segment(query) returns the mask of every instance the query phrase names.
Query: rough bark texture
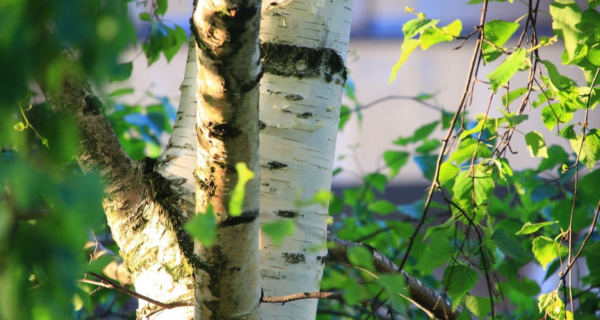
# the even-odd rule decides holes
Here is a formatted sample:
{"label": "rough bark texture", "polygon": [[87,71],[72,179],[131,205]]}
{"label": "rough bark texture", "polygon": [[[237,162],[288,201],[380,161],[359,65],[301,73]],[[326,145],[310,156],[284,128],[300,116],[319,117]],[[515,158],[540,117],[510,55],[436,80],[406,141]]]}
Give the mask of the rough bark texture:
{"label": "rough bark texture", "polygon": [[[400,271],[405,278],[412,302],[429,314],[430,317],[441,320],[453,320],[458,318],[461,312],[460,307],[456,311],[452,311],[452,306],[448,301],[438,294],[404,271]],[[329,262],[351,265],[347,257],[347,252],[350,247],[359,246],[367,248],[373,255],[373,260],[376,271],[382,273],[398,273],[399,267],[371,246],[338,239],[331,239],[330,242],[335,245],[333,249],[330,249],[328,255],[325,260]]]}
{"label": "rough bark texture", "polygon": [[[192,243],[181,227],[186,210],[190,212],[194,209],[190,204],[179,200],[179,196],[173,193],[170,187],[170,182],[154,172],[156,162],[150,159],[140,162],[132,161],[123,150],[116,137],[109,122],[104,115],[102,103],[93,93],[89,85],[77,71],[75,67],[63,69],[60,83],[48,84],[41,76],[38,81],[49,103],[55,111],[69,114],[77,124],[81,138],[78,160],[84,172],[97,171],[104,180],[106,197],[103,203],[112,232],[136,289],[139,293],[164,302],[171,302],[189,299],[193,284],[191,280],[192,268],[187,258],[192,255],[193,247]],[[141,315],[152,312],[156,307],[140,301],[138,312]],[[73,61],[69,52],[64,55],[67,61]],[[185,312],[185,308],[181,308],[178,313]],[[161,317],[157,312],[157,319]]]}
{"label": "rough bark texture", "polygon": [[213,206],[217,221],[217,232],[215,243],[207,248],[196,242],[195,248],[198,264],[195,273],[196,319],[260,319],[259,301],[260,293],[258,254],[258,233],[259,179],[251,179],[246,186],[246,193],[241,216],[233,217],[228,212],[230,197],[238,179],[235,164],[243,161],[253,172],[258,173],[258,83],[263,71],[259,59],[258,37],[260,17],[260,1],[207,0],[195,2],[192,29],[197,45],[198,76],[197,149],[197,165],[195,173],[197,213],[206,212],[208,205]]}
{"label": "rough bark texture", "polygon": [[[310,200],[318,190],[330,190],[341,99],[345,82],[345,63],[348,45],[352,12],[352,0],[321,1],[274,1],[264,0],[261,21],[261,56],[265,69],[260,88],[260,132],[261,200],[260,224],[294,218],[297,230],[280,245],[275,245],[267,235],[261,235],[260,241],[261,259],[261,284],[265,296],[281,296],[304,292],[315,292],[319,290],[324,265],[316,258],[326,255],[328,208],[318,205],[298,208],[295,204],[299,193],[302,200]],[[315,319],[318,301],[313,299],[288,302],[284,305],[274,304],[261,304],[262,319]]]}

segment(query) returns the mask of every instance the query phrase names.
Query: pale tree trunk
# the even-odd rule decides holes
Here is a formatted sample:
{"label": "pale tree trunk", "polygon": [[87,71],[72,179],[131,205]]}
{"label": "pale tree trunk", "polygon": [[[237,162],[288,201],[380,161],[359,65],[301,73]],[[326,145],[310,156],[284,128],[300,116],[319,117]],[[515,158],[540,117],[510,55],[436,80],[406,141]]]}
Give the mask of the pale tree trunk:
{"label": "pale tree trunk", "polygon": [[[182,228],[186,215],[194,212],[193,204],[183,200],[171,182],[155,172],[156,161],[148,158],[139,162],[132,161],[122,149],[104,113],[101,102],[93,93],[88,83],[81,76],[72,62],[73,58],[71,53],[67,51],[64,56],[66,62],[60,83],[52,85],[46,83],[43,77],[37,79],[48,102],[55,111],[70,115],[79,129],[81,143],[77,158],[84,172],[94,171],[100,174],[105,184],[106,197],[103,204],[111,230],[137,292],[148,297],[165,303],[190,300],[193,296],[192,267],[188,259],[193,252],[193,242]],[[157,311],[159,307],[140,300],[137,314],[144,315]],[[190,308],[171,309],[169,317],[156,317],[164,319],[185,319],[184,315]]]}
{"label": "pale tree trunk", "polygon": [[[279,296],[302,292],[319,291],[323,268],[321,258],[327,255],[326,247],[328,207],[319,205],[299,208],[294,203],[300,193],[301,200],[310,200],[318,190],[330,190],[341,100],[346,78],[346,62],[352,14],[352,0],[318,1],[264,1],[261,24],[261,51],[265,72],[261,81],[260,116],[261,124],[260,139],[261,189],[260,224],[292,218],[296,223],[296,231],[279,245],[275,245],[268,236],[261,234],[260,240],[261,260],[261,283],[265,296]],[[262,319],[315,319],[318,300],[313,299],[290,302],[284,305],[266,304],[261,305]]]}
{"label": "pale tree trunk", "polygon": [[262,72],[258,42],[260,15],[260,0],[207,0],[195,2],[192,29],[197,44],[198,78],[197,137],[198,141],[196,170],[194,174],[196,186],[196,211],[201,215],[210,206],[214,207],[217,223],[217,231],[214,244],[208,248],[196,241],[194,250],[198,261],[195,270],[195,319],[260,319],[260,289],[258,235],[259,183],[257,177],[246,184],[246,192],[241,215],[233,217],[229,211],[229,203],[238,178],[235,166],[241,162],[258,175],[258,85]]}

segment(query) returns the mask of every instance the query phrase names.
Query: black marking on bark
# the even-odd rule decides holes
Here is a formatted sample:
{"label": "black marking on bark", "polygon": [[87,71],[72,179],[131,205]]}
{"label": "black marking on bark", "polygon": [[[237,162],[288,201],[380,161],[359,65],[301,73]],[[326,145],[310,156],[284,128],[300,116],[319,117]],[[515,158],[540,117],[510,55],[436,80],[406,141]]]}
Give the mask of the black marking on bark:
{"label": "black marking on bark", "polygon": [[267,127],[265,123],[264,122],[259,120],[259,130],[263,130]]}
{"label": "black marking on bark", "polygon": [[225,218],[219,222],[219,226],[226,227],[235,226],[237,225],[250,223],[254,221],[258,216],[259,212],[259,210],[252,210],[250,211],[245,211],[239,216],[221,215]]}
{"label": "black marking on bark", "polygon": [[266,42],[261,44],[261,57],[265,72],[286,77],[309,78],[322,78],[329,83],[336,77],[335,83],[343,85],[346,80],[346,72],[344,62],[342,58],[338,53],[331,49],[325,48],[312,48],[302,47],[279,43],[278,44]]}
{"label": "black marking on bark", "polygon": [[99,98],[94,95],[86,95],[84,99],[85,99],[85,104],[82,111],[86,115],[98,115],[103,113],[103,105]]}
{"label": "black marking on bark", "polygon": [[[248,79],[244,73],[240,78],[240,71],[223,62],[230,61],[237,55],[241,48],[247,45],[244,37],[248,37],[247,33],[248,31],[247,25],[254,22],[258,27],[260,16],[260,5],[256,6],[252,5],[240,5],[229,7],[213,12],[209,17],[205,17],[204,22],[211,23],[203,32],[205,38],[211,38],[216,30],[227,32],[226,33],[225,43],[219,46],[210,43],[206,43],[200,35],[198,30],[195,26],[192,19],[190,19],[191,30],[199,49],[212,60],[218,71],[217,73],[223,77],[224,92],[228,100],[232,100],[238,98],[242,94],[254,89],[259,83],[264,71],[262,67],[257,75],[252,79]],[[256,30],[257,34],[259,29],[257,26]],[[260,64],[259,60],[256,65]]]}
{"label": "black marking on bark", "polygon": [[303,254],[297,253],[293,253],[283,252],[282,255],[285,259],[286,263],[290,264],[294,264],[305,263],[305,257]]}
{"label": "black marking on bark", "polygon": [[231,123],[224,123],[220,124],[213,122],[209,122],[208,125],[209,134],[213,137],[216,137],[220,139],[234,139],[239,136],[243,132],[236,127],[236,126]]}
{"label": "black marking on bark", "polygon": [[304,99],[303,96],[302,96],[298,94],[287,94],[289,95],[285,95],[284,98],[289,101],[299,101]]}
{"label": "black marking on bark", "polygon": [[172,186],[175,182],[179,183],[182,181],[169,181],[157,172],[156,169],[160,164],[157,159],[148,158],[142,159],[142,173],[148,200],[159,204],[167,215],[167,220],[163,223],[171,224],[164,227],[175,233],[178,244],[185,257],[181,264],[171,271],[171,273],[176,281],[181,278],[193,276],[193,268],[196,267],[193,257],[194,243],[193,239],[188,233],[183,230],[183,225],[188,221],[183,217],[182,212],[186,207],[193,209],[193,204],[186,202],[178,195],[173,192]]}
{"label": "black marking on bark", "polygon": [[299,214],[299,213],[294,211],[288,210],[277,210],[276,212],[275,210],[275,214],[281,217],[288,218],[295,218],[300,215]]}
{"label": "black marking on bark", "polygon": [[306,113],[298,114],[297,113],[297,118],[307,119],[313,116],[313,113],[309,112],[304,112]]}
{"label": "black marking on bark", "polygon": [[270,170],[275,170],[282,169],[288,167],[288,165],[277,161],[270,161],[272,162],[268,162],[268,166]]}
{"label": "black marking on bark", "polygon": [[284,113],[292,113],[292,111],[290,110],[284,109],[280,110]]}

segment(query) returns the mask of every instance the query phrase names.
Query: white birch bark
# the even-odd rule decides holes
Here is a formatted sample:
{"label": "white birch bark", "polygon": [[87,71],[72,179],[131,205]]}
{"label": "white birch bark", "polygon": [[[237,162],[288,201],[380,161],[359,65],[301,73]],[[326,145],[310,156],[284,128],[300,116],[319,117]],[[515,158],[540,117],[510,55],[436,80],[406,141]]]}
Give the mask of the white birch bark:
{"label": "white birch bark", "polygon": [[196,186],[193,177],[193,173],[196,167],[197,151],[196,124],[197,100],[196,96],[197,92],[197,57],[195,40],[192,38],[189,43],[187,60],[183,82],[180,87],[181,94],[177,113],[172,134],[166,147],[159,160],[159,165],[156,170],[167,179],[174,182],[175,185],[179,185],[186,197],[186,200],[193,203]]}
{"label": "white birch bark", "polygon": [[[309,207],[297,208],[294,204],[299,191],[303,200],[311,199],[315,192],[321,190],[330,190],[332,177],[334,155],[341,100],[345,81],[345,68],[352,13],[353,0],[338,0],[334,1],[314,0],[298,1],[294,0],[272,1],[264,0],[261,23],[261,51],[265,72],[261,81],[260,111],[261,129],[260,133],[261,199],[260,224],[292,218],[297,223],[296,231],[280,245],[275,245],[267,235],[260,235],[261,264],[261,284],[265,296],[279,296],[302,292],[319,291],[323,268],[320,258],[326,255],[327,224],[328,208],[316,205]],[[262,319],[315,319],[318,300],[311,299],[289,302],[284,305],[266,304],[261,305]]]}
{"label": "white birch bark", "polygon": [[260,319],[260,290],[258,238],[259,181],[255,178],[246,183],[246,194],[240,216],[230,216],[228,208],[232,192],[239,178],[234,165],[240,162],[245,163],[249,169],[258,174],[258,82],[262,74],[258,41],[260,14],[260,0],[207,0],[195,2],[192,29],[197,45],[198,76],[197,141],[197,167],[194,173],[196,188],[195,196],[197,213],[202,214],[211,205],[216,215],[217,227],[215,242],[211,247],[206,247],[197,241],[193,249],[197,257],[195,272],[195,319]]}

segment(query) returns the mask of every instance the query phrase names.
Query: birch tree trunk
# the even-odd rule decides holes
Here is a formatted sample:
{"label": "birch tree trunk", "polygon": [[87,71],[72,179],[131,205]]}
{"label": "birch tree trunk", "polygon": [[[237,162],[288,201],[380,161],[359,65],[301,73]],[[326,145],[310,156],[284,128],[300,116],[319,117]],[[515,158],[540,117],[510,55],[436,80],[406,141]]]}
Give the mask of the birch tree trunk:
{"label": "birch tree trunk", "polygon": [[[311,199],[317,190],[330,190],[341,100],[346,78],[346,60],[352,14],[352,0],[325,1],[321,0],[293,1],[263,1],[261,28],[261,55],[265,69],[260,88],[260,113],[261,129],[260,134],[261,198],[260,224],[294,218],[297,227],[295,233],[276,246],[268,236],[261,235],[260,240],[261,285],[266,296],[278,296],[301,292],[319,291],[323,268],[320,258],[327,255],[326,247],[328,208],[319,205],[297,208],[294,203],[299,192],[303,200]],[[284,305],[266,304],[261,305],[262,319],[315,319],[318,300],[311,299],[289,302]]]}
{"label": "birch tree trunk", "polygon": [[258,42],[260,15],[260,0],[207,0],[196,2],[192,22],[192,30],[198,47],[197,54],[198,67],[197,150],[197,167],[194,173],[196,188],[196,213],[203,214],[211,206],[214,210],[217,222],[217,232],[214,244],[208,248],[196,242],[194,251],[197,256],[195,272],[195,319],[260,319],[260,289],[258,239],[259,179],[252,179],[246,185],[246,194],[240,216],[232,216],[228,209],[231,195],[239,177],[234,165],[243,161],[251,171],[258,173],[258,85],[262,72]]}
{"label": "birch tree trunk", "polygon": [[[132,161],[124,151],[104,114],[102,103],[93,93],[90,86],[77,70],[76,64],[70,51],[65,49],[65,62],[59,83],[49,84],[43,76],[37,79],[48,102],[56,112],[68,114],[78,126],[81,141],[77,159],[84,172],[96,172],[103,178],[106,196],[103,204],[111,230],[137,292],[150,298],[167,303],[190,300],[193,296],[192,267],[188,259],[193,251],[193,243],[182,227],[188,212],[193,212],[193,204],[180,198],[176,187],[171,182],[155,172],[157,161],[147,158],[142,161]],[[163,312],[154,313],[160,308],[140,299],[138,309],[139,316],[156,313],[154,319],[187,319],[191,308],[179,308]]]}

